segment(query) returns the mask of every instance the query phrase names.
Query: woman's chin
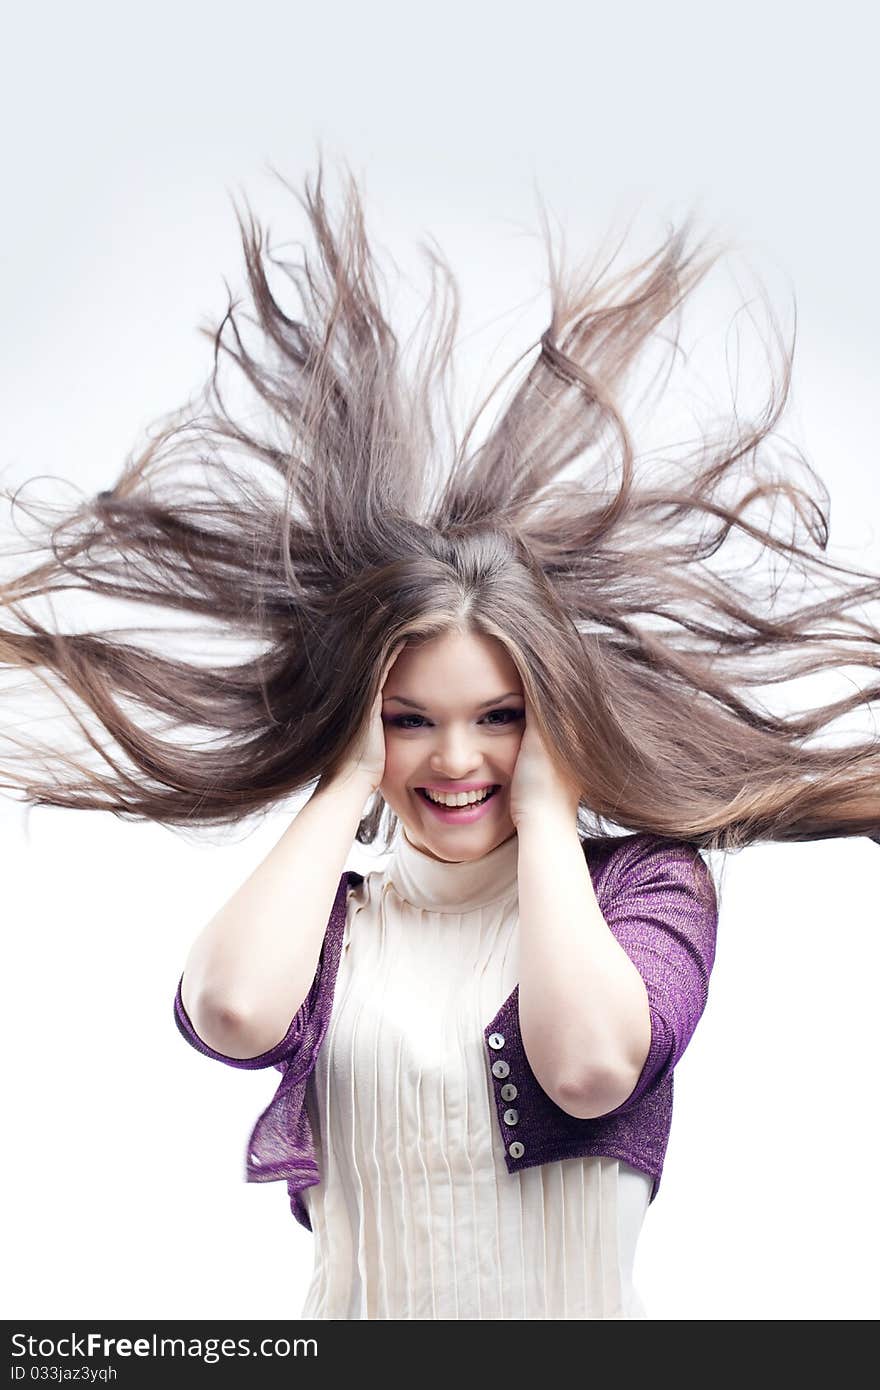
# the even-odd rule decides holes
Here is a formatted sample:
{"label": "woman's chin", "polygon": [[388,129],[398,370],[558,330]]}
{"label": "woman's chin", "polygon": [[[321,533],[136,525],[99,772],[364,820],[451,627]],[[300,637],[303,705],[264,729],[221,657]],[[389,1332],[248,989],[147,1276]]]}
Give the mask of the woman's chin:
{"label": "woman's chin", "polygon": [[[411,809],[408,805],[405,814],[394,808],[411,844],[438,859],[458,862],[482,857],[515,834],[515,826],[506,811],[500,815],[487,813],[471,821],[445,819],[422,802]],[[420,802],[419,793],[414,791],[413,796]]]}

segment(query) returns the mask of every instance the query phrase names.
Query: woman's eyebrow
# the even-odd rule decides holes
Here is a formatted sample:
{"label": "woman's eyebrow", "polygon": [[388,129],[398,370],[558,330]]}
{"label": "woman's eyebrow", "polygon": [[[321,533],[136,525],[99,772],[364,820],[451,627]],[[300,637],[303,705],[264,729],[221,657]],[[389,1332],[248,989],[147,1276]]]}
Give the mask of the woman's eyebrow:
{"label": "woman's eyebrow", "polygon": [[[518,698],[522,698],[521,692],[513,691],[509,691],[480,704],[477,708],[484,709],[491,705],[499,703],[510,696]],[[389,701],[394,700],[420,710],[425,710],[427,707],[405,697],[398,695],[391,695],[386,697]]]}

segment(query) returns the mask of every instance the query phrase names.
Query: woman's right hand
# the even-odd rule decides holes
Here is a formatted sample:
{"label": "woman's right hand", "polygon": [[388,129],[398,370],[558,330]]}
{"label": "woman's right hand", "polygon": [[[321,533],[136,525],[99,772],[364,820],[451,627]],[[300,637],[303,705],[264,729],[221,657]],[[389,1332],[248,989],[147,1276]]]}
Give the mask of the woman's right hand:
{"label": "woman's right hand", "polygon": [[377,693],[370,710],[353,744],[350,756],[334,781],[347,780],[354,778],[362,781],[370,794],[377,790],[384,776],[386,753],[384,726],[381,718],[383,690],[389,674],[397,658],[407,643],[403,640],[395,646],[388,658],[382,671]]}

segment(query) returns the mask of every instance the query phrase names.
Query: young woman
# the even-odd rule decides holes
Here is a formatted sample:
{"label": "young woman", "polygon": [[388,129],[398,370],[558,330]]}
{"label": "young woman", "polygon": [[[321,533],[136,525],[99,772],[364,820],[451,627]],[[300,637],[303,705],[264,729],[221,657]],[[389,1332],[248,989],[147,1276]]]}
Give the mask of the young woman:
{"label": "young woman", "polygon": [[[672,1071],[704,1007],[714,953],[716,906],[706,868],[690,847],[645,834],[582,844],[577,830],[578,790],[545,746],[516,664],[503,641],[480,632],[478,611],[442,616],[435,607],[431,620],[443,633],[405,643],[375,701],[364,739],[332,780],[318,789],[270,855],[194,943],[176,998],[177,1026],[194,1047],[233,1066],[281,1066],[285,1078],[250,1140],[247,1172],[256,1182],[287,1177],[293,1213],[316,1236],[316,1264],[303,1316],[326,1318],[617,1318],[646,1316],[632,1284],[632,1265],[642,1218],[659,1185],[671,1117]],[[366,804],[377,790],[399,820],[399,832],[386,870],[339,877]]]}
{"label": "young woman", "polygon": [[[339,232],[330,225],[320,174],[304,200],[320,253],[298,265],[266,256],[256,222],[241,227],[262,350],[248,348],[232,305],[216,333],[211,409],[171,420],[113,486],[52,525],[44,561],[4,585],[3,659],[57,687],[88,745],[81,752],[24,748],[3,758],[3,778],[34,803],[99,809],[184,827],[237,822],[307,787],[314,790],[272,852],[194,941],[178,987],[174,1017],[193,1047],[234,1067],[279,1067],[282,1080],[248,1143],[247,1178],[287,1181],[293,1215],[315,1234],[316,1264],[303,1315],[326,1318],[643,1318],[630,1274],[641,1221],[659,1186],[671,1120],[673,1071],[705,1008],[719,911],[708,853],[764,842],[880,834],[880,756],[875,735],[833,747],[812,738],[877,697],[878,685],[777,714],[748,689],[880,661],[880,633],[852,609],[880,596],[880,578],[827,559],[827,498],[795,477],[798,458],[770,462],[767,450],[785,403],[792,359],[756,426],[743,425],[739,412],[661,458],[640,449],[624,406],[635,372],[717,258],[682,228],[629,272],[566,277],[551,260],[552,317],[527,374],[479,447],[468,447],[481,411],[458,439],[446,386],[458,317],[454,281],[433,342],[407,373],[381,299],[353,182]],[[192,651],[153,650],[109,632],[49,630],[25,605],[74,581],[92,592],[197,614],[218,639],[256,644],[245,660],[194,661]],[[364,875],[344,869],[353,841],[374,845],[385,821],[386,866]],[[228,359],[241,370],[259,409],[231,411],[219,374]],[[268,283],[272,265],[298,288],[299,309],[287,309]]]}

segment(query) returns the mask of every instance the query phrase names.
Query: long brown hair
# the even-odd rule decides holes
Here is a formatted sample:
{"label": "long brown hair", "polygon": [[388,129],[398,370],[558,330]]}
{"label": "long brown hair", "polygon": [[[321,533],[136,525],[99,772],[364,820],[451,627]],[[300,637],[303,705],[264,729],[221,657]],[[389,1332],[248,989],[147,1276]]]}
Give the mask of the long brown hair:
{"label": "long brown hair", "polygon": [[[829,747],[816,741],[834,720],[877,699],[878,681],[815,707],[773,714],[750,690],[852,665],[880,667],[880,632],[850,610],[880,596],[880,577],[828,558],[828,495],[801,455],[787,475],[765,455],[788,398],[793,354],[770,313],[783,364],[756,424],[726,418],[689,445],[674,470],[639,455],[621,402],[634,365],[661,342],[674,358],[682,305],[721,255],[684,220],[654,252],[615,277],[595,264],[574,274],[557,262],[548,232],[550,320],[543,334],[498,380],[457,441],[449,391],[459,314],[459,288],[442,256],[430,246],[429,332],[415,364],[406,361],[384,310],[380,270],[366,238],[361,194],[349,173],[338,227],[330,216],[320,160],[315,179],[294,195],[307,213],[318,251],[293,262],[273,255],[254,213],[236,208],[254,314],[242,316],[233,297],[212,336],[213,366],[200,400],[169,417],[105,492],[40,523],[43,536],[25,549],[43,557],[1,584],[0,661],[51,690],[85,740],[81,749],[53,748],[22,732],[4,735],[0,782],[34,804],[96,809],[180,827],[239,822],[336,771],[371,705],[385,658],[403,635],[418,641],[457,626],[494,636],[509,649],[548,739],[582,786],[581,828],[594,835],[621,828],[686,839],[705,849],[734,849],[751,843],[880,834],[880,753],[876,736]],[[196,617],[198,633],[252,644],[244,661],[168,654],[179,630],[163,628],[164,651],[129,638],[142,629],[63,632],[38,620],[27,606],[70,587]],[[539,349],[480,445],[471,440],[489,402],[533,347]],[[710,563],[731,536],[754,543],[758,559],[720,574]],[[386,845],[397,821],[378,792],[357,830],[361,843],[373,843],[387,810]],[[250,409],[231,409],[221,369],[228,362],[254,398]],[[296,288],[295,312],[269,284],[273,267]],[[21,496],[4,489],[5,499],[35,516]],[[773,504],[762,523],[758,502]]]}

